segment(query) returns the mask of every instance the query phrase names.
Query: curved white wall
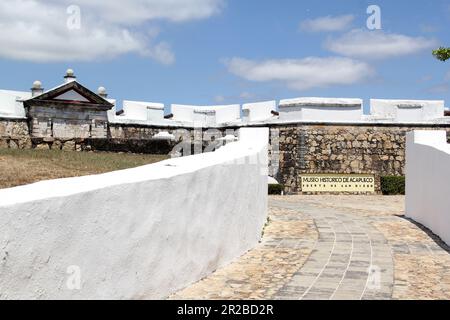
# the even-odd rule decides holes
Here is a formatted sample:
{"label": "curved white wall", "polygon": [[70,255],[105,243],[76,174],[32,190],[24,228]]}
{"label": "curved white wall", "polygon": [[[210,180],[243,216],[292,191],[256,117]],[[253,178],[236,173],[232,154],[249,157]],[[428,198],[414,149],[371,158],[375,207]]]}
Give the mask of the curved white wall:
{"label": "curved white wall", "polygon": [[[241,255],[258,243],[267,214],[267,162],[268,128],[255,129],[241,129],[239,141],[225,146],[213,153],[169,160],[142,167],[93,176],[46,181],[16,188],[0,190],[0,299],[94,299],[161,298],[198,280]],[[78,266],[81,272],[81,290],[69,290],[66,284],[70,276],[67,272],[69,266]]]}
{"label": "curved white wall", "polygon": [[443,239],[450,246],[450,146],[447,142],[446,131],[415,131],[407,134],[406,161],[406,213],[407,217],[411,218],[427,227]]}

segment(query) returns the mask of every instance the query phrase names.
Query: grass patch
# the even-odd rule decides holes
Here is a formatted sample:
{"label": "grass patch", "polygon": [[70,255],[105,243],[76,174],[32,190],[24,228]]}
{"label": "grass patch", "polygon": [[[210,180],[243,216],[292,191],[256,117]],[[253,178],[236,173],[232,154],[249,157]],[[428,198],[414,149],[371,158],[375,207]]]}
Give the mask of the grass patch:
{"label": "grass patch", "polygon": [[383,195],[405,195],[405,177],[403,176],[383,176],[385,177],[381,177],[381,188]]}
{"label": "grass patch", "polygon": [[97,174],[140,166],[165,160],[169,156],[155,155],[121,154],[117,153],[99,152],[74,152],[54,150],[37,150],[29,149],[25,150],[11,149],[4,149],[0,148],[0,188],[7,188],[45,180]]}

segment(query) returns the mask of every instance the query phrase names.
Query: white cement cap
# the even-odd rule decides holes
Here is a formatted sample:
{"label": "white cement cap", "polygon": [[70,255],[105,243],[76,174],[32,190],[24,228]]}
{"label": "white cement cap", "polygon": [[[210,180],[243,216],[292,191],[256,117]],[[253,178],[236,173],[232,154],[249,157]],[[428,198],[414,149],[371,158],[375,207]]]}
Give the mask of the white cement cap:
{"label": "white cement cap", "polygon": [[363,105],[363,99],[351,98],[329,98],[307,97],[301,97],[303,98],[285,99],[280,101],[279,105],[280,107],[287,106],[297,105],[308,106],[325,106],[329,105],[334,106],[341,106],[345,107],[348,106]]}

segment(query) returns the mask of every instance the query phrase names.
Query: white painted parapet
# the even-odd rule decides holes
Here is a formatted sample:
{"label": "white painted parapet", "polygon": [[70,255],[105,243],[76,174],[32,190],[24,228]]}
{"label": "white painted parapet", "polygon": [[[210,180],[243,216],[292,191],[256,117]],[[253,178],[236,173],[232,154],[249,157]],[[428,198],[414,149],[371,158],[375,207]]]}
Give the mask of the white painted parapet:
{"label": "white painted parapet", "polygon": [[256,122],[265,121],[274,118],[272,111],[276,111],[277,107],[276,106],[276,101],[268,101],[266,102],[252,103],[244,104],[242,108],[243,115],[243,119],[241,119],[245,122]]}
{"label": "white painted parapet", "polygon": [[129,101],[125,100],[123,103],[122,111],[120,114],[116,114],[117,109],[116,107],[108,111],[108,121],[112,123],[125,124],[131,124],[153,126],[166,126],[175,125],[174,121],[170,120],[164,118],[164,104],[160,103],[145,102],[133,101]]}
{"label": "white painted parapet", "polygon": [[407,134],[406,159],[406,216],[424,225],[450,245],[450,146],[447,142],[446,131],[414,131]]}
{"label": "white painted parapet", "polygon": [[361,121],[363,113],[363,103],[362,99],[323,98],[299,98],[295,99],[281,100],[279,106],[279,119],[283,121],[321,121],[346,122]]}
{"label": "white painted parapet", "polygon": [[241,107],[238,103],[233,105],[219,106],[214,106],[210,107],[210,109],[215,111],[216,115],[216,123],[218,124],[231,123],[236,122],[241,120]]}
{"label": "white painted parapet", "polygon": [[115,299],[162,298],[206,276],[218,268],[229,263],[257,244],[267,217],[267,177],[268,128],[241,129],[239,141],[228,144],[215,152],[169,160],[142,167],[92,176],[46,181],[0,191],[0,299]]}
{"label": "white painted parapet", "polygon": [[0,117],[13,118],[25,118],[25,109],[22,101],[31,98],[31,92],[24,92],[4,90],[0,90]]}
{"label": "white painted parapet", "polygon": [[240,105],[212,106],[194,106],[173,104],[171,107],[171,112],[173,116],[172,120],[184,123],[193,124],[195,123],[198,126],[206,127],[221,124],[240,121]]}
{"label": "white painted parapet", "polygon": [[416,122],[433,120],[443,118],[444,116],[444,101],[436,100],[438,101],[430,100],[393,100],[371,99],[370,102],[370,114],[373,119],[390,120],[401,123],[410,122]]}
{"label": "white painted parapet", "polygon": [[164,120],[164,104],[158,103],[145,102],[131,101],[123,101],[123,114],[119,116],[131,120],[150,121],[155,122]]}

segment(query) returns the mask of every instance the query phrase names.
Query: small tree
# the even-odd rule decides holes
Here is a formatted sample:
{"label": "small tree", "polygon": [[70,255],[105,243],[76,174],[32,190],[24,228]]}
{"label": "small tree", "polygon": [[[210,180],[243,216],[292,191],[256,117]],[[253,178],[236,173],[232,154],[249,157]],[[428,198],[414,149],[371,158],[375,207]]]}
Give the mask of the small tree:
{"label": "small tree", "polygon": [[445,61],[450,59],[450,48],[440,47],[439,49],[435,50],[433,50],[433,54],[438,60]]}

